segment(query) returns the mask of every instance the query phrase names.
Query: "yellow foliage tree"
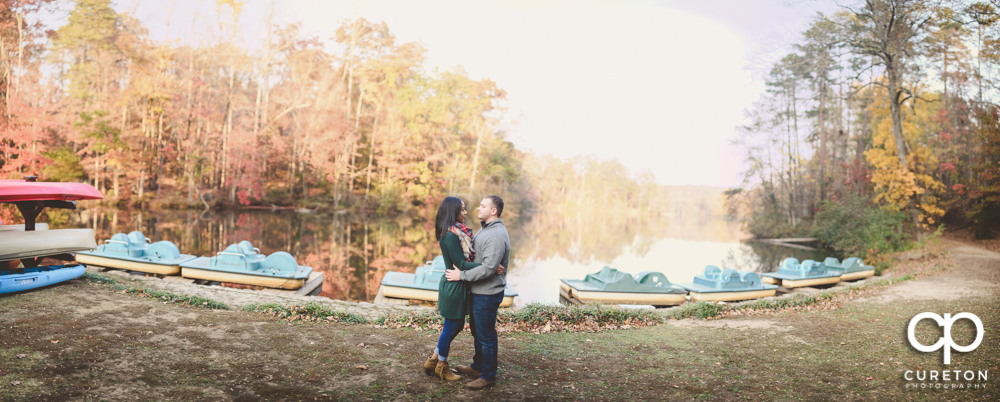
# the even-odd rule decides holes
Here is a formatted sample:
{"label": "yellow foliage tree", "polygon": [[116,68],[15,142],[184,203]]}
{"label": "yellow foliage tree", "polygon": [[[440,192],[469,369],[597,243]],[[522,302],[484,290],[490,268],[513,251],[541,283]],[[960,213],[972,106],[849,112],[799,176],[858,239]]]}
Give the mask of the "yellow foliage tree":
{"label": "yellow foliage tree", "polygon": [[[872,148],[864,152],[865,159],[872,165],[872,180],[876,193],[875,201],[883,203],[885,208],[895,211],[911,209],[916,211],[919,224],[925,229],[938,222],[944,211],[939,205],[939,193],[945,186],[931,174],[938,167],[938,160],[928,145],[928,139],[939,130],[934,122],[933,116],[940,111],[940,103],[920,101],[910,104],[909,113],[905,113],[902,123],[903,135],[906,141],[905,147],[908,151],[906,167],[901,166],[898,158],[896,141],[891,131],[892,125],[889,106],[882,87],[874,87],[874,102],[867,107],[872,119]],[[932,98],[940,98],[939,94],[931,94]],[[912,98],[908,103],[915,102]]]}

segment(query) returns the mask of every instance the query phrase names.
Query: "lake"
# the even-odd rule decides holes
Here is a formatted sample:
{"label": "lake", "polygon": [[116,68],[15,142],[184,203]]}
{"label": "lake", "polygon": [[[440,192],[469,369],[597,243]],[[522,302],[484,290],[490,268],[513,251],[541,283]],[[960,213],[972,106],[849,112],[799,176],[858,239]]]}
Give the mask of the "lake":
{"label": "lake", "polygon": [[[233,243],[248,239],[265,254],[287,250],[303,265],[311,266],[326,274],[321,295],[340,300],[372,301],[382,278],[387,271],[414,272],[416,267],[440,254],[437,243],[433,241],[432,210],[424,207],[423,215],[391,217],[342,213],[323,214],[285,210],[191,211],[161,211],[153,212],[88,206],[83,201],[79,210],[46,210],[40,220],[49,222],[51,228],[94,228],[99,244],[116,233],[138,230],[154,241],[167,240],[174,242],[184,254],[213,255]],[[689,282],[708,265],[760,272],[770,272],[786,257],[821,260],[828,255],[819,250],[813,251],[748,241],[738,222],[715,216],[702,210],[659,216],[644,216],[640,213],[587,215],[554,212],[536,213],[529,217],[505,213],[503,217],[511,238],[512,250],[508,279],[519,294],[515,306],[533,302],[558,303],[560,278],[581,279],[607,265],[632,274],[644,271],[661,271],[673,282]],[[479,224],[470,225],[477,232]]]}

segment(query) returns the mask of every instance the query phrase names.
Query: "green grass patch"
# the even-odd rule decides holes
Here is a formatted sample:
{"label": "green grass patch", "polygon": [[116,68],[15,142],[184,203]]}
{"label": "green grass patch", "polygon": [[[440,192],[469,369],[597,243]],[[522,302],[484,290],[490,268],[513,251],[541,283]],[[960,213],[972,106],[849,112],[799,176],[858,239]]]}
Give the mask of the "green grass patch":
{"label": "green grass patch", "polygon": [[[652,326],[663,322],[663,316],[647,309],[628,309],[615,306],[592,304],[581,306],[566,306],[531,303],[519,309],[503,309],[498,312],[497,327],[502,332],[571,332],[593,330],[627,329],[633,327]],[[376,320],[374,324],[394,328],[408,327],[426,329],[439,329],[443,323],[443,318],[436,312],[402,313],[391,313]]]}
{"label": "green grass patch", "polygon": [[213,300],[196,296],[190,296],[178,295],[173,293],[120,284],[117,280],[103,275],[90,273],[84,273],[83,278],[88,281],[103,285],[113,291],[125,294],[129,294],[143,297],[159,299],[163,301],[177,304],[214,309],[229,310],[231,309],[223,303]]}
{"label": "green grass patch", "polygon": [[368,319],[358,314],[354,313],[331,309],[317,303],[310,302],[303,305],[283,306],[277,303],[257,304],[247,305],[243,307],[243,311],[269,314],[275,317],[292,321],[305,321],[316,322],[325,321],[358,324],[365,324],[370,323]]}

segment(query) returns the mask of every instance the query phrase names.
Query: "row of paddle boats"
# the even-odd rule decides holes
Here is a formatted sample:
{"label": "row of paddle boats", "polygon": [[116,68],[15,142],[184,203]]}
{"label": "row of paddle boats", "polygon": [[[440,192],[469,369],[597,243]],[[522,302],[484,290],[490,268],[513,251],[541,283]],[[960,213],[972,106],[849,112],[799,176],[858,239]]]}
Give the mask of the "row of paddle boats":
{"label": "row of paddle boats", "polygon": [[[865,265],[861,259],[852,257],[842,261],[831,257],[822,262],[807,260],[800,262],[794,258],[786,258],[776,272],[758,274],[753,272],[724,269],[710,265],[705,267],[703,273],[694,277],[691,282],[672,284],[665,275],[659,272],[643,271],[634,276],[610,267],[604,267],[598,272],[586,275],[582,280],[564,278],[560,280],[560,296],[568,301],[663,306],[679,305],[689,298],[693,301],[735,301],[774,296],[780,286],[787,288],[830,285],[842,281],[863,279],[874,275],[874,267]],[[445,265],[441,256],[416,269],[415,273],[389,271],[382,279],[379,293],[384,297],[430,301],[436,301],[439,283],[444,280]],[[502,307],[511,306],[517,293],[509,283],[505,289]]]}
{"label": "row of paddle boats", "polygon": [[224,250],[211,257],[199,257],[180,253],[178,248],[170,241],[161,241],[153,243],[140,232],[135,231],[128,234],[118,233],[95,249],[76,253],[76,261],[81,263],[106,267],[167,276],[176,275],[187,278],[283,289],[299,289],[312,272],[312,267],[298,265],[295,259],[291,254],[281,251],[267,255],[261,254],[260,250],[245,240],[229,246]]}
{"label": "row of paddle boats", "polygon": [[[75,209],[75,201],[87,199],[103,199],[102,195],[90,185],[79,183],[57,183],[37,182],[30,176],[24,180],[0,180],[0,203],[14,203],[26,221],[22,225],[0,225],[0,294],[23,291],[63,282],[83,275],[86,264],[160,275],[179,275],[187,278],[283,289],[297,289],[302,287],[313,271],[312,267],[298,265],[294,257],[289,253],[281,251],[265,256],[248,241],[241,241],[210,257],[199,257],[180,253],[176,245],[168,241],[152,242],[140,232],[118,233],[98,247],[93,229],[67,229],[49,230],[48,225],[34,222],[44,207]],[[45,257],[74,263],[62,265],[38,266]]]}
{"label": "row of paddle boats", "polygon": [[695,276],[691,282],[673,284],[660,272],[643,271],[633,276],[608,266],[596,273],[588,274],[583,280],[561,279],[560,296],[568,301],[585,303],[594,302],[613,304],[635,304],[661,306],[681,305],[689,296],[692,301],[728,302],[774,296],[780,286],[789,289],[801,287],[831,285],[839,282],[863,279],[874,275],[874,267],[864,264],[860,258],[852,257],[841,261],[830,256],[822,262],[807,260],[800,262],[794,258],[786,258],[775,272],[758,274],[753,272],[724,269],[711,265],[705,267],[702,274]]}

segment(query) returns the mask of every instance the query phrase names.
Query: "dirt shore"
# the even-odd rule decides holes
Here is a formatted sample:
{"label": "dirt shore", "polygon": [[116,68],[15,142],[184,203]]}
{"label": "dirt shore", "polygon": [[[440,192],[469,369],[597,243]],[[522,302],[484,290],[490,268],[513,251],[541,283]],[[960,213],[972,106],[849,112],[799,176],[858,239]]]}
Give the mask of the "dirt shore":
{"label": "dirt shore", "polygon": [[[181,306],[119,293],[81,279],[39,290],[0,298],[0,400],[40,400],[152,400],[256,401],[283,400],[552,400],[998,400],[1000,342],[995,334],[1000,324],[1000,254],[959,240],[945,240],[937,252],[910,252],[889,273],[934,272],[884,289],[833,309],[788,311],[770,315],[702,321],[680,320],[653,327],[616,331],[501,335],[499,385],[479,392],[462,389],[463,381],[446,383],[423,373],[420,364],[434,348],[437,332],[330,323],[284,323],[262,314]],[[907,340],[907,324],[914,315],[927,311],[941,314],[974,313],[984,322],[985,338],[977,350],[967,353],[952,352],[950,367],[942,364],[942,354],[915,351]],[[911,389],[903,376],[907,370],[967,370],[988,372],[985,387],[970,389]],[[471,358],[472,338],[465,332],[453,344],[452,362],[464,364]],[[951,329],[956,344],[966,345],[975,337],[975,327],[964,320]],[[917,339],[928,345],[943,332],[926,320],[917,326]]]}

